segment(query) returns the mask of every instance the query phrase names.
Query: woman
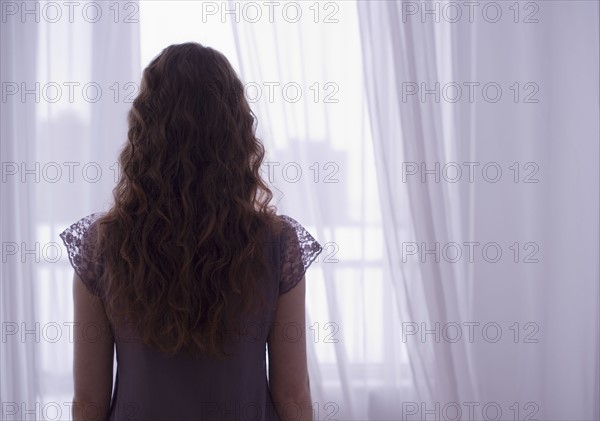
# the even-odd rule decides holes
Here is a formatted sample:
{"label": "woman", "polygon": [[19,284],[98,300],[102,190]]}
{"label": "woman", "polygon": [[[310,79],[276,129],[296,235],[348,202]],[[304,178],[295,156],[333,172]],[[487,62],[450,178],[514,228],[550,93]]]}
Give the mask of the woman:
{"label": "woman", "polygon": [[[129,113],[128,140],[120,155],[121,178],[114,190],[114,204],[108,212],[82,218],[61,234],[74,268],[74,419],[105,420],[312,419],[305,339],[305,271],[322,249],[318,242],[293,218],[277,215],[269,203],[273,195],[258,173],[265,151],[254,133],[254,117],[244,96],[243,86],[227,59],[219,51],[194,43],[168,46],[144,71],[140,91]],[[113,355],[115,344],[118,367],[113,391]],[[264,356],[268,344],[268,379]]]}

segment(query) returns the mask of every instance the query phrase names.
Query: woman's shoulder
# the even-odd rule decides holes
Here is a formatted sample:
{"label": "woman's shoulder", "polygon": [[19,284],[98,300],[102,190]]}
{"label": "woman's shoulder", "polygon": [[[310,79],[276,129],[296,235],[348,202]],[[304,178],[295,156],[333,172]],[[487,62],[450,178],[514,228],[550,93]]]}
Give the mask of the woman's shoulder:
{"label": "woman's shoulder", "polygon": [[97,222],[106,212],[98,212],[90,214],[79,219],[74,222],[60,234],[61,238],[66,239],[73,240],[85,236],[90,229],[95,227]]}
{"label": "woman's shoulder", "polygon": [[278,229],[288,234],[293,232],[295,233],[304,229],[303,225],[294,218],[286,214],[278,214],[274,216],[276,216]]}
{"label": "woman's shoulder", "polygon": [[85,216],[74,222],[67,228],[59,234],[67,250],[69,259],[77,274],[88,288],[96,295],[100,294],[99,286],[97,281],[101,270],[101,262],[95,254],[97,241],[96,234],[97,221],[104,215],[103,211]]}
{"label": "woman's shoulder", "polygon": [[302,245],[310,244],[311,246],[318,243],[314,238],[309,232],[304,225],[294,218],[285,214],[277,215],[281,223],[282,233],[282,238],[287,241],[298,241]]}
{"label": "woman's shoulder", "polygon": [[288,215],[278,215],[284,226],[282,233],[280,246],[281,260],[281,268],[279,294],[283,294],[295,287],[300,281],[308,268],[322,251],[322,247],[319,243],[301,223]]}
{"label": "woman's shoulder", "polygon": [[59,235],[65,244],[70,254],[77,252],[80,248],[87,247],[91,247],[89,240],[91,236],[96,230],[98,221],[106,212],[97,212],[85,216],[74,222],[67,228],[62,231]]}

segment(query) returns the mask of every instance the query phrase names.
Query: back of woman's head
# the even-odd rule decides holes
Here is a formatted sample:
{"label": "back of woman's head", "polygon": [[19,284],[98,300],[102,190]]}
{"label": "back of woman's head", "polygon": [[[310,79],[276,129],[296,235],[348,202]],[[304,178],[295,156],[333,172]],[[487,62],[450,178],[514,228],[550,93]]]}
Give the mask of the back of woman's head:
{"label": "back of woman's head", "polygon": [[[267,235],[269,229],[278,230],[274,209],[268,205],[273,195],[259,173],[265,149],[254,133],[254,116],[244,96],[243,85],[227,59],[216,50],[194,43],[167,46],[144,70],[140,91],[129,113],[128,140],[120,155],[121,178],[114,190],[114,205],[99,222],[98,233],[104,271],[103,281],[106,288],[105,307],[114,324],[133,323],[145,343],[165,352],[173,352],[189,347],[205,354],[221,355],[226,331],[246,312],[257,309],[263,301],[261,284],[269,274]],[[230,304],[237,294],[245,305],[239,308]]]}

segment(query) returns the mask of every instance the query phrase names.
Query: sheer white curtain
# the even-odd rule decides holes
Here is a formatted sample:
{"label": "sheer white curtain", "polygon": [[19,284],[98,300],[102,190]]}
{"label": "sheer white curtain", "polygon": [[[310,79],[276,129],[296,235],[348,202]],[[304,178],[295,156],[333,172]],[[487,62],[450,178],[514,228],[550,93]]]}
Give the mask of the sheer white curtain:
{"label": "sheer white curtain", "polygon": [[[598,181],[599,131],[598,2],[588,2],[482,3],[470,11],[467,5],[454,2],[372,2],[358,2],[365,74],[390,275],[386,280],[394,284],[415,383],[415,401],[408,401],[400,392],[397,399],[405,404],[396,416],[403,419],[455,419],[510,419],[599,420],[598,395],[599,270]],[[397,223],[410,216],[410,233]]]}
{"label": "sheer white curtain", "polygon": [[[464,243],[468,234],[462,216],[469,211],[468,202],[460,201],[464,185],[438,182],[434,175],[428,175],[429,183],[421,183],[421,172],[435,169],[435,163],[454,162],[469,156],[468,144],[459,144],[454,121],[457,109],[435,97],[421,103],[421,79],[431,86],[442,77],[452,81],[453,71],[452,55],[453,26],[449,24],[426,25],[403,22],[400,14],[402,3],[358,2],[364,58],[365,78],[377,163],[379,188],[385,231],[388,264],[391,270],[386,279],[393,285],[399,311],[396,316],[401,324],[396,332],[408,349],[411,370],[409,375],[414,381],[414,390],[408,395],[397,390],[398,407],[395,415],[414,416],[454,417],[452,410],[446,414],[435,412],[437,402],[461,402],[458,397],[468,395],[468,401],[477,400],[467,347],[463,341],[450,342],[442,339],[449,335],[456,336],[456,326],[450,333],[444,327],[469,318],[472,313],[472,302],[469,293],[473,285],[465,259],[447,263],[437,251],[449,242]],[[412,88],[419,90],[417,98],[406,93]]]}
{"label": "sheer white curtain", "polygon": [[0,119],[2,175],[0,204],[1,208],[2,273],[0,305],[2,329],[0,360],[0,396],[2,404],[2,419],[11,420],[33,419],[71,419],[72,379],[72,270],[58,234],[72,222],[90,213],[105,210],[110,202],[116,173],[116,153],[126,138],[126,113],[131,105],[128,101],[140,76],[138,3],[78,2],[3,2],[0,42],[1,60],[2,98]]}

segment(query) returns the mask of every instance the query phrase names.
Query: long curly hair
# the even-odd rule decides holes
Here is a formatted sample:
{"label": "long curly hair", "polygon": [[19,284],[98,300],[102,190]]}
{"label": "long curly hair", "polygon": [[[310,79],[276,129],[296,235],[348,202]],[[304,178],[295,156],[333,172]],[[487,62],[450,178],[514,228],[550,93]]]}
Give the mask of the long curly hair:
{"label": "long curly hair", "polygon": [[255,116],[245,99],[243,85],[225,56],[218,51],[197,43],[185,43],[168,46],[144,70],[139,92],[128,115],[128,139],[120,154],[120,180],[113,191],[114,205],[98,222],[97,235],[103,270],[102,281],[105,288],[104,306],[113,325],[132,322],[143,343],[163,352],[172,354],[181,350],[220,357],[229,355],[225,348],[227,332],[239,332],[239,323],[246,315],[255,313],[266,303],[262,287],[271,270],[268,257],[271,249],[267,239],[282,229],[275,207],[268,205],[274,195],[259,174],[265,152],[263,144],[255,135]]}

